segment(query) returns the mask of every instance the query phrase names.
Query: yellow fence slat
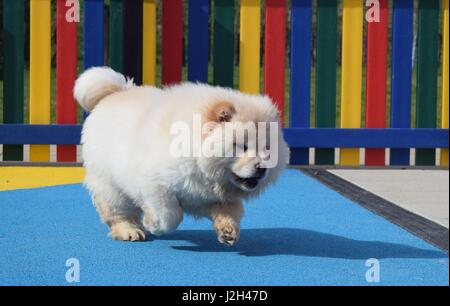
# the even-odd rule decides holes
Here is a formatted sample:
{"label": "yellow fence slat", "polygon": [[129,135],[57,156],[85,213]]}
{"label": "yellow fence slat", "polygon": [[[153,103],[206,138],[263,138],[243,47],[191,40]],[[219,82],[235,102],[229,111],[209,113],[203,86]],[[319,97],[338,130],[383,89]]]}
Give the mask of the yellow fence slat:
{"label": "yellow fence slat", "polygon": [[240,13],[240,90],[249,93],[258,94],[260,90],[260,31],[261,5],[260,0],[241,0]]}
{"label": "yellow fence slat", "polygon": [[[51,77],[51,0],[31,0],[30,5],[30,119],[30,124],[50,124]],[[32,145],[30,148],[30,161],[37,162],[45,162],[50,160],[50,149],[48,145]]]}
{"label": "yellow fence slat", "polygon": [[[360,128],[361,122],[361,107],[362,85],[362,69],[363,35],[363,0],[343,0],[343,18],[342,41],[342,55],[341,110],[341,128]],[[359,153],[359,149],[349,149],[345,148],[340,150],[340,164],[348,166],[360,165]]]}
{"label": "yellow fence slat", "polygon": [[[441,127],[449,129],[449,63],[449,0],[442,0],[443,14],[443,31],[442,70],[442,118]],[[440,164],[444,166],[449,166],[449,153],[448,149],[442,149],[441,154],[441,159]]]}
{"label": "yellow fence slat", "polygon": [[156,15],[157,13],[156,0],[144,0],[143,3],[143,83],[146,85],[155,85],[156,81]]}

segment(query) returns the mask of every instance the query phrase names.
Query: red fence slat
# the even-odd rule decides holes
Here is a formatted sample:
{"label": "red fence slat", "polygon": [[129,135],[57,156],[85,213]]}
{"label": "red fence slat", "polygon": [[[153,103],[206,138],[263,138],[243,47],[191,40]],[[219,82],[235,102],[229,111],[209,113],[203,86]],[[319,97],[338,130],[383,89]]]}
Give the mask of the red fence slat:
{"label": "red fence slat", "polygon": [[167,85],[177,83],[182,80],[182,50],[183,22],[183,4],[182,0],[164,0],[162,3],[162,64],[161,81],[162,85]]}
{"label": "red fence slat", "polygon": [[274,101],[277,106],[281,116],[281,122],[284,122],[285,79],[285,64],[286,18],[286,0],[267,0],[266,4],[265,19],[266,17],[265,28],[265,48],[264,71],[264,92]]}
{"label": "red fence slat", "polygon": [[[388,0],[380,0],[380,18],[379,22],[368,22],[367,29],[367,63],[366,92],[366,128],[386,128],[386,97],[387,75],[387,61],[388,39],[388,25],[389,21],[388,8]],[[368,166],[385,166],[385,148],[378,149],[366,149],[365,164]]]}
{"label": "red fence slat", "polygon": [[[77,120],[77,110],[76,103],[73,97],[73,86],[77,76],[77,23],[66,19],[66,13],[71,7],[66,7],[66,0],[57,0],[57,16],[56,61],[56,122],[59,124],[74,124]],[[58,145],[57,150],[57,162],[63,162],[65,161],[72,162],[76,161],[76,146],[70,145]]]}

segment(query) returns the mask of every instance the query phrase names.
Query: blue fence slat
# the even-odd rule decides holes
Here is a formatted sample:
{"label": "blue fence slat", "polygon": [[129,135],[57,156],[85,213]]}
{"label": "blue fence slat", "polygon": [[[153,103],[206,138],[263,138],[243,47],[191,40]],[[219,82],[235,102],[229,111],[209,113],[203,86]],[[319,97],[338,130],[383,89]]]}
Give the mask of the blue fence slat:
{"label": "blue fence slat", "polygon": [[[100,66],[104,66],[104,0],[85,0],[84,5],[84,23],[83,27],[84,39],[84,69],[86,70],[92,67]],[[86,118],[88,114],[87,112],[83,112],[83,117]]]}
{"label": "blue fence slat", "polygon": [[[291,67],[290,82],[290,127],[301,127],[306,128],[310,127],[310,95],[311,63],[312,33],[312,0],[292,0],[291,17],[291,46],[290,63]],[[309,165],[309,148],[297,148],[292,150],[291,155],[291,164],[296,165]]]}
{"label": "blue fence slat", "polygon": [[[307,128],[286,128],[283,135],[291,148],[298,148],[313,147],[320,148],[335,147],[356,148],[360,147],[371,148],[387,147],[388,148],[410,148],[414,147],[429,148],[448,148],[449,140],[449,129],[443,129],[363,129]],[[0,144],[79,144],[82,126],[80,125],[34,125],[12,124],[2,124],[0,127]]]}
{"label": "blue fence slat", "polygon": [[[411,125],[411,103],[412,81],[412,59],[413,37],[413,0],[394,0],[393,24],[392,45],[392,85],[391,108],[391,128],[409,128]],[[390,157],[390,165],[409,165],[409,149],[397,149],[391,150]]]}
{"label": "blue fence slat", "polygon": [[85,0],[84,7],[84,68],[87,69],[91,67],[104,65],[104,0]]}
{"label": "blue fence slat", "polygon": [[190,0],[188,8],[188,80],[192,82],[197,82],[208,83],[208,57],[209,53],[208,48],[209,33],[208,32],[209,4],[209,0]]}

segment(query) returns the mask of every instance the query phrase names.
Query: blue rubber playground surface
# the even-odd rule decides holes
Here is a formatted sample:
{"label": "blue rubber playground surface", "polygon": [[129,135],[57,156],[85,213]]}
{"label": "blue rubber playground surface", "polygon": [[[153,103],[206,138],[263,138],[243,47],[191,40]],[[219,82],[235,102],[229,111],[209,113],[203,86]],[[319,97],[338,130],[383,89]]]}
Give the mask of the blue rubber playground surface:
{"label": "blue rubber playground surface", "polygon": [[[66,282],[66,259],[75,258],[80,262],[80,285],[449,285],[448,255],[379,216],[373,214],[313,179],[296,170],[287,170],[278,184],[259,199],[247,204],[239,244],[230,248],[219,244],[208,220],[197,221],[187,216],[176,232],[156,239],[152,237],[141,243],[129,243],[114,241],[107,237],[108,228],[101,223],[85,189],[80,184],[0,192],[0,285],[73,285]],[[380,283],[370,283],[366,282],[366,261],[371,258],[379,259],[380,268]]]}

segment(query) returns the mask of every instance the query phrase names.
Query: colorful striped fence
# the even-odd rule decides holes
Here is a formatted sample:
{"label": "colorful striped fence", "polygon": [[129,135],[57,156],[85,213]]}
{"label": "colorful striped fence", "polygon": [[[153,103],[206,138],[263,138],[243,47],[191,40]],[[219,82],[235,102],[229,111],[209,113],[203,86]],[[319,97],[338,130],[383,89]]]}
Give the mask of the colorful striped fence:
{"label": "colorful striped fence", "polygon": [[[228,87],[236,87],[244,92],[269,95],[278,107],[284,125],[286,138],[291,148],[291,164],[298,165],[386,166],[448,166],[449,82],[449,0],[420,0],[416,9],[413,0],[384,0],[374,1],[352,0],[243,0],[238,3],[227,0],[110,0],[108,7],[103,0],[85,0],[81,14],[83,24],[67,21],[74,1],[56,0],[56,10],[52,11],[51,0],[30,0],[30,37],[25,37],[25,1],[5,0],[3,4],[3,45],[4,67],[3,90],[3,122],[0,126],[0,142],[3,146],[3,161],[23,161],[24,144],[30,144],[30,162],[50,161],[50,144],[57,144],[57,162],[72,162],[76,160],[76,146],[79,142],[81,122],[77,122],[77,107],[72,95],[72,86],[77,75],[78,59],[83,57],[83,68],[108,65],[134,79],[137,84],[168,85],[183,81],[202,82]],[[24,95],[25,62],[24,41],[30,39],[29,92]],[[51,67],[51,28],[52,13],[56,18],[56,70]],[[52,71],[56,72],[56,88],[51,89]],[[77,40],[79,27],[83,28],[82,42]],[[77,54],[77,44],[83,45],[83,54]],[[29,125],[24,124],[24,115],[29,114]],[[414,13],[417,17],[417,31],[414,26]],[[52,89],[57,93],[52,104]],[[410,149],[416,149],[413,157]]]}

